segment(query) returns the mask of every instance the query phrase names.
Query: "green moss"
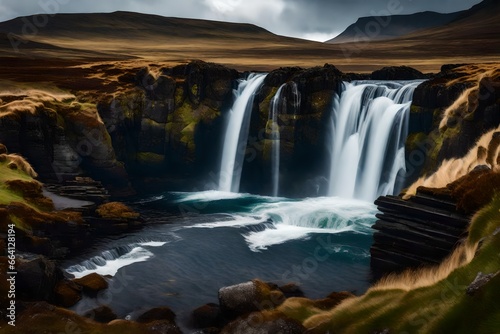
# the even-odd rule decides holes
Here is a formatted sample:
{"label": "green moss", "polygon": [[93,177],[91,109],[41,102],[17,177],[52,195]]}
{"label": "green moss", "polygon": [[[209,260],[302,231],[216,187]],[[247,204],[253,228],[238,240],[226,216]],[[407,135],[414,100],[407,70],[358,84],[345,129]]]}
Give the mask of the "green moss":
{"label": "green moss", "polygon": [[470,243],[474,243],[478,242],[486,235],[491,235],[500,225],[500,194],[496,194],[490,204],[478,212],[475,217],[474,222],[471,226],[469,230],[469,235],[468,239]]}
{"label": "green moss", "polygon": [[162,129],[164,128],[164,124],[156,122],[156,121],[147,118],[143,118],[141,122],[143,127],[147,127],[154,128]]}
{"label": "green moss", "polygon": [[412,104],[410,108],[410,112],[413,113],[417,113],[421,112],[422,108]]}
{"label": "green moss", "polygon": [[198,96],[199,92],[199,88],[197,84],[193,84],[191,87],[191,94],[194,96]]}
{"label": "green moss", "polygon": [[21,202],[26,203],[26,202],[22,195],[11,190],[6,186],[5,182],[10,180],[14,180],[33,181],[33,178],[20,170],[13,170],[7,167],[8,162],[0,162],[0,204],[6,205],[12,202]]}
{"label": "green moss", "polygon": [[419,149],[419,144],[423,142],[424,142],[427,137],[427,136],[424,132],[421,132],[417,133],[412,133],[408,135],[406,142],[406,152],[410,153],[411,152]]}
{"label": "green moss", "polygon": [[176,106],[180,106],[184,103],[185,97],[185,92],[183,87],[181,86],[177,86],[175,92],[174,100]]}
{"label": "green moss", "polygon": [[269,110],[271,101],[274,96],[278,90],[278,87],[271,87],[271,89],[269,93],[261,103],[260,101],[259,107],[259,111],[262,122],[265,123],[266,121],[269,117]]}
{"label": "green moss", "polygon": [[136,156],[137,161],[142,164],[153,165],[158,165],[163,164],[165,160],[165,156],[163,155],[158,154],[150,152],[138,152]]}

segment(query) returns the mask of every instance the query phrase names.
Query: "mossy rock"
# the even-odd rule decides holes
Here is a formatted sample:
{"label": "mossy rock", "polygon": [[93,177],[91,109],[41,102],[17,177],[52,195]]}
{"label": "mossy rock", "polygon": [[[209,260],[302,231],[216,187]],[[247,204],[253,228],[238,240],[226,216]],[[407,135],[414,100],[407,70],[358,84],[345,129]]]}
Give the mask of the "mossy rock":
{"label": "mossy rock", "polygon": [[165,156],[160,154],[149,152],[140,152],[136,154],[136,156],[137,162],[141,164],[153,166],[159,166],[164,164],[165,160]]}
{"label": "mossy rock", "polygon": [[135,212],[130,208],[124,204],[119,202],[111,202],[100,205],[96,210],[96,213],[101,217],[107,219],[136,219],[140,217],[140,214]]}

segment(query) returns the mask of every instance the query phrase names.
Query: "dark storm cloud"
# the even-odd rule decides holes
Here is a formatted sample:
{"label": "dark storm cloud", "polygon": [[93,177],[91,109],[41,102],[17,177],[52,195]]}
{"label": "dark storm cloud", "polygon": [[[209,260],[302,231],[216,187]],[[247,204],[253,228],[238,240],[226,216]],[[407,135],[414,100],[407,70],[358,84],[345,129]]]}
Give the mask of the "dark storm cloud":
{"label": "dark storm cloud", "polygon": [[19,16],[41,13],[64,12],[70,13],[87,12],[110,12],[118,10],[133,11],[170,16],[222,20],[227,21],[252,23],[265,28],[277,34],[325,40],[341,32],[349,25],[362,16],[391,14],[391,9],[397,8],[397,13],[392,10],[392,14],[405,14],[428,10],[440,12],[452,12],[468,8],[481,1],[479,0],[373,0],[226,0],[109,0],[104,1],[86,0],[0,0],[0,22]]}

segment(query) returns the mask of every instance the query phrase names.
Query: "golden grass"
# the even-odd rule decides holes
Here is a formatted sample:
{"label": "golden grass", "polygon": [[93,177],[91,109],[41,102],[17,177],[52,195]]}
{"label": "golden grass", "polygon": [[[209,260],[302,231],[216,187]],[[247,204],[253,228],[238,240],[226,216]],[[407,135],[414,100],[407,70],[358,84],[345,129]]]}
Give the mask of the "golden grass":
{"label": "golden grass", "polygon": [[[310,311],[315,314],[302,322],[312,334],[332,331],[340,333],[366,333],[388,329],[392,332],[439,333],[449,332],[458,333],[494,333],[498,329],[496,320],[484,322],[488,319],[500,319],[500,309],[497,304],[499,296],[497,285],[499,281],[498,277],[487,285],[474,297],[466,295],[465,290],[479,272],[490,273],[500,272],[500,262],[496,260],[500,247],[500,234],[493,234],[500,226],[500,196],[496,196],[491,203],[482,209],[473,216],[469,238],[460,246],[439,266],[409,271],[396,275],[392,275],[382,280],[360,297],[349,299],[330,311],[318,313],[314,308]],[[287,306],[298,308],[301,315],[308,312],[302,308],[308,304],[297,305],[296,301],[292,301]],[[293,311],[287,310],[287,314],[294,315]]]}
{"label": "golden grass", "polygon": [[[406,190],[404,197],[406,199],[415,195],[418,187],[422,186],[430,188],[442,188],[467,174],[479,165],[486,165],[495,170],[500,167],[496,158],[489,162],[485,160],[484,156],[480,153],[484,148],[488,148],[493,139],[493,133],[500,131],[500,126],[497,129],[490,131],[482,136],[477,142],[476,144],[464,157],[453,159],[443,161],[439,168],[432,175],[421,177]],[[490,153],[496,156],[498,148],[494,147],[495,152]]]}

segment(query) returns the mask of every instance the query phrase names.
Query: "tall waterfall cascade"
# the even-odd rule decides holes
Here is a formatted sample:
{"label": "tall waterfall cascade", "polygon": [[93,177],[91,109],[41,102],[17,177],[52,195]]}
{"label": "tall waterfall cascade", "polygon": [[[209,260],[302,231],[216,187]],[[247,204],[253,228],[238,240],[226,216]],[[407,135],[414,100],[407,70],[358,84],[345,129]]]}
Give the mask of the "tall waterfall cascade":
{"label": "tall waterfall cascade", "polygon": [[408,131],[409,113],[414,90],[422,81],[402,82],[385,82],[359,81],[350,83],[343,83],[343,89],[340,95],[335,97],[331,120],[332,124],[331,162],[329,195],[371,201],[382,195],[393,194],[401,190],[400,178],[405,171],[405,143]]}
{"label": "tall waterfall cascade", "polygon": [[279,188],[279,181],[280,159],[280,131],[278,123],[279,106],[282,93],[283,89],[287,84],[283,84],[278,90],[272,99],[270,104],[268,128],[270,129],[271,135],[272,144],[271,155],[271,165],[272,187],[272,196],[278,196]]}
{"label": "tall waterfall cascade", "polygon": [[219,177],[219,190],[226,192],[239,192],[239,189],[246,145],[248,138],[251,114],[255,92],[260,88],[267,74],[259,74],[251,73],[247,79],[240,82],[238,88],[234,93],[234,102],[229,114],[229,120],[227,124],[224,140],[224,144],[221,162],[221,167]]}

